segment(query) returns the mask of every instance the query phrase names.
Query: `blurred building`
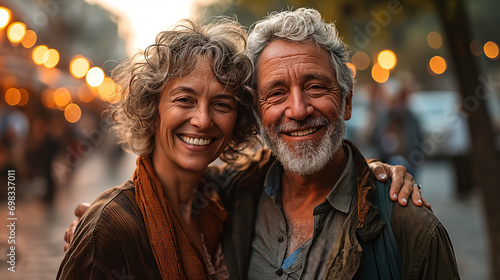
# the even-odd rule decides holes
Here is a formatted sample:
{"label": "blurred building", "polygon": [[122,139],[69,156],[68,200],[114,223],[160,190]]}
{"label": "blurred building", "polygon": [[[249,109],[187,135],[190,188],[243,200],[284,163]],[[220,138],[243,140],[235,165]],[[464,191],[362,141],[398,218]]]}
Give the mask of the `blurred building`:
{"label": "blurred building", "polygon": [[16,169],[19,180],[23,180],[28,187],[26,192],[33,191],[49,202],[53,201],[55,189],[70,175],[71,171],[90,153],[106,142],[109,127],[104,125],[101,119],[101,113],[111,102],[115,102],[119,97],[117,87],[109,77],[113,68],[125,57],[125,43],[118,33],[117,16],[98,6],[89,4],[82,0],[38,0],[6,0],[0,4],[0,166],[3,177],[5,169]]}

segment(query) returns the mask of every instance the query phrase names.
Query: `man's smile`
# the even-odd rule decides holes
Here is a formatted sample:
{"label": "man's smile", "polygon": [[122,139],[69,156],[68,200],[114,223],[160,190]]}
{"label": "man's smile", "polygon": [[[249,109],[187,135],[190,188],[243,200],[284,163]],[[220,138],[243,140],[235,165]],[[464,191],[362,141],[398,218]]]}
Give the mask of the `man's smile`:
{"label": "man's smile", "polygon": [[314,128],[303,129],[305,130],[300,130],[289,132],[282,132],[285,134],[291,136],[300,137],[298,136],[303,136],[315,133],[317,131],[321,128],[319,127],[312,127]]}

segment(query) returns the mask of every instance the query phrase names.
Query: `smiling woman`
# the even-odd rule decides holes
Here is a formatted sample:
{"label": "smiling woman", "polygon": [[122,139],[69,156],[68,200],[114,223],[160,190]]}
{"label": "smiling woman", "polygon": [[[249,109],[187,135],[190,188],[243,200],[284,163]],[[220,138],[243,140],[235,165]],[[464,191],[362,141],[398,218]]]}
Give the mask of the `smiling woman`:
{"label": "smiling woman", "polygon": [[[222,253],[221,240],[222,228],[227,215],[218,195],[212,187],[202,179],[202,173],[208,165],[222,154],[222,159],[230,162],[235,160],[243,149],[255,136],[255,121],[252,110],[257,98],[247,86],[251,71],[251,63],[244,53],[246,33],[238,23],[227,19],[222,19],[202,26],[187,20],[172,30],[159,33],[155,43],[114,71],[122,90],[122,99],[113,105],[109,111],[116,124],[115,129],[122,144],[139,155],[135,172],[131,180],[119,187],[112,188],[101,195],[92,205],[81,220],[59,270],[58,279],[111,279],[116,271],[147,279],[228,279],[228,273]],[[200,206],[199,199],[205,202]]]}

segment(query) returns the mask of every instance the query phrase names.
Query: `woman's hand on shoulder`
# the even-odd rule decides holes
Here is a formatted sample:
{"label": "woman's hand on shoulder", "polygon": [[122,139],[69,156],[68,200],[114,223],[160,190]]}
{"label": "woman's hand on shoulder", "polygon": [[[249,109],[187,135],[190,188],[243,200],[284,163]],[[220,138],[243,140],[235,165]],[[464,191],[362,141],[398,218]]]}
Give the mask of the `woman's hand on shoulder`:
{"label": "woman's hand on shoulder", "polygon": [[393,166],[379,161],[373,161],[368,164],[371,170],[376,176],[379,181],[386,181],[387,179],[391,179],[390,193],[389,191],[391,200],[398,201],[401,206],[406,206],[409,198],[411,194],[412,202],[417,206],[425,205],[429,210],[432,206],[421,195],[420,185],[416,184],[412,175],[408,173],[405,167],[401,165],[397,165]]}

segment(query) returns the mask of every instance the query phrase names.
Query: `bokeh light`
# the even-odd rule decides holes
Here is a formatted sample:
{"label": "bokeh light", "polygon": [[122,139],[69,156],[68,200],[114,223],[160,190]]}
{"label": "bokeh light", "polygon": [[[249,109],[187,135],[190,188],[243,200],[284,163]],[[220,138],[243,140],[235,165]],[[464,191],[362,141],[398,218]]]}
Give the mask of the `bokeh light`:
{"label": "bokeh light", "polygon": [[26,33],[26,25],[23,23],[19,22],[15,22],[11,24],[10,24],[7,29],[7,36],[9,40],[13,43],[17,43],[21,42],[24,37]]}
{"label": "bokeh light", "polygon": [[61,88],[56,89],[54,93],[54,100],[57,107],[62,110],[63,109],[70,103],[72,102],[72,99],[69,90],[63,87],[59,87]]}
{"label": "bokeh light", "polygon": [[445,71],[447,67],[446,61],[440,56],[435,56],[431,58],[429,62],[429,67],[432,72],[433,73],[439,75],[445,72]]}
{"label": "bokeh light", "polygon": [[57,50],[53,49],[50,49],[44,53],[43,58],[43,62],[44,66],[48,68],[52,68],[56,66],[59,62],[60,56]]}
{"label": "bokeh light", "polygon": [[25,35],[21,43],[26,48],[30,48],[35,45],[36,41],[37,41],[37,37],[36,33],[32,30],[27,30]]}
{"label": "bokeh light", "polygon": [[21,106],[22,106],[26,105],[29,100],[29,94],[27,90],[23,88],[19,88],[19,93],[20,91],[21,97],[19,103],[16,105]]}
{"label": "bokeh light", "polygon": [[97,87],[99,96],[103,101],[107,101],[112,103],[119,99],[118,92],[118,87],[116,83],[110,78],[106,77],[101,84]]}
{"label": "bokeh light", "polygon": [[356,75],[356,68],[353,63],[347,62],[347,67],[351,70],[351,74],[354,79]]}
{"label": "bokeh light", "polygon": [[378,83],[385,83],[388,79],[390,74],[389,70],[383,68],[377,63],[375,63],[372,68],[371,73],[373,79]]}
{"label": "bokeh light", "polygon": [[42,102],[45,107],[50,108],[57,108],[55,101],[54,94],[55,96],[55,91],[49,88],[49,89],[44,90],[42,93]]}
{"label": "bokeh light", "polygon": [[483,47],[481,43],[477,40],[473,40],[470,44],[470,49],[472,54],[476,56],[480,56],[483,52]]}
{"label": "bokeh light", "polygon": [[355,53],[354,53],[351,59],[352,62],[355,67],[359,70],[363,70],[367,69],[370,65],[370,59],[368,55],[366,53],[362,52],[357,52]]}
{"label": "bokeh light", "polygon": [[0,7],[0,29],[2,29],[6,27],[10,21],[11,17],[11,11],[8,9],[4,7]]}
{"label": "bokeh light", "polygon": [[95,87],[99,86],[103,81],[105,76],[105,75],[102,69],[98,67],[92,67],[87,73],[86,77],[86,81],[90,86]]}
{"label": "bokeh light", "polygon": [[89,70],[90,66],[90,62],[85,58],[80,56],[74,57],[70,64],[70,71],[73,76],[78,79],[82,78],[86,75]]}
{"label": "bokeh light", "polygon": [[434,31],[431,31],[427,36],[427,42],[430,47],[434,49],[438,49],[441,48],[443,41],[442,37],[438,32]]}
{"label": "bokeh light", "polygon": [[94,100],[94,95],[91,90],[90,90],[86,84],[82,84],[78,89],[77,91],[77,95],[80,101],[85,102],[83,103],[88,103]]}
{"label": "bokeh light", "polygon": [[396,65],[397,61],[396,55],[390,50],[384,50],[379,53],[377,57],[377,61],[380,67],[384,69],[389,70],[393,69]]}
{"label": "bokeh light", "polygon": [[[45,53],[48,52],[48,47],[44,45],[41,45],[34,48],[32,54],[32,58],[35,64],[40,65],[41,65],[44,63]],[[48,59],[48,56],[47,57]]]}
{"label": "bokeh light", "polygon": [[9,88],[5,93],[5,100],[8,105],[13,106],[18,105],[18,104],[21,100],[21,95],[20,91],[16,88]]}
{"label": "bokeh light", "polygon": [[80,107],[76,104],[74,103],[70,103],[64,110],[64,115],[67,121],[71,123],[75,123],[76,122],[80,119],[81,115],[81,111]]}
{"label": "bokeh light", "polygon": [[499,55],[499,48],[497,44],[491,41],[488,41],[484,46],[484,52],[487,57],[491,59],[497,59]]}

